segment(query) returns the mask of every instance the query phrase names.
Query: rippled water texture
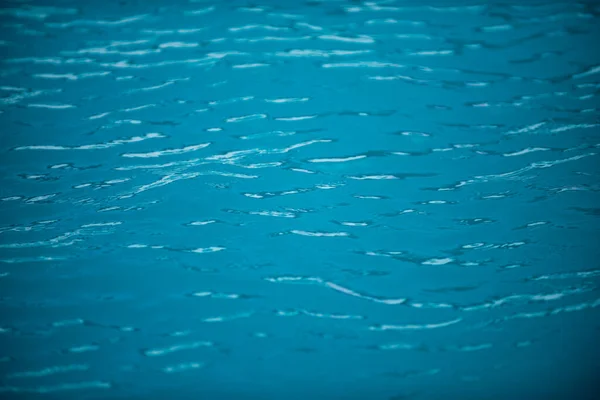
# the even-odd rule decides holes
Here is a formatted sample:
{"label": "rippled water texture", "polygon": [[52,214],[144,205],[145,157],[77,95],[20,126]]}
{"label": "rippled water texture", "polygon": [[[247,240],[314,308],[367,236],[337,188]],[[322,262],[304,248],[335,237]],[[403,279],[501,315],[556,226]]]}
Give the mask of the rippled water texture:
{"label": "rippled water texture", "polygon": [[0,218],[0,397],[59,399],[465,399],[593,399],[600,363],[599,178],[600,3],[567,1],[302,1],[298,0],[170,1],[24,1],[3,1],[0,11]]}

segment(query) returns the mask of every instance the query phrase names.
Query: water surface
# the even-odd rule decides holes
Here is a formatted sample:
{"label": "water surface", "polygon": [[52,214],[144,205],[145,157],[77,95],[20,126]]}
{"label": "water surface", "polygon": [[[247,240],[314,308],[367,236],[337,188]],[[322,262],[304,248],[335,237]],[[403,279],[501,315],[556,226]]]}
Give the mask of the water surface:
{"label": "water surface", "polygon": [[592,399],[599,366],[600,250],[598,244],[600,122],[598,116],[600,80],[600,4],[590,1],[220,1],[35,1],[4,1],[0,10],[0,353],[1,398],[90,399]]}

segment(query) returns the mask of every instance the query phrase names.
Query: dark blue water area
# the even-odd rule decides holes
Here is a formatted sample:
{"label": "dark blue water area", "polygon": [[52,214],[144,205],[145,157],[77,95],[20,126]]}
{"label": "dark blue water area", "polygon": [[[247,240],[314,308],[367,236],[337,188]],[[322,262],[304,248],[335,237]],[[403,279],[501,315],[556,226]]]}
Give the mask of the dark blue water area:
{"label": "dark blue water area", "polygon": [[439,399],[594,399],[598,398],[600,317],[600,168],[600,1],[354,1],[338,0],[133,1],[34,1],[2,1],[0,16],[0,399],[366,399],[370,400]]}

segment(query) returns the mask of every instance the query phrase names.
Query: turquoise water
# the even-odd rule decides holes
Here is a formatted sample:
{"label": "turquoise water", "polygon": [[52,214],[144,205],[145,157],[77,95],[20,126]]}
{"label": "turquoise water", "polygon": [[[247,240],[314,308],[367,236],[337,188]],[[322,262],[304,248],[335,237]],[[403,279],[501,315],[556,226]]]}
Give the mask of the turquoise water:
{"label": "turquoise water", "polygon": [[0,398],[63,399],[593,399],[600,365],[599,172],[600,4],[596,2],[480,1],[113,1],[3,1],[0,11],[0,158]]}

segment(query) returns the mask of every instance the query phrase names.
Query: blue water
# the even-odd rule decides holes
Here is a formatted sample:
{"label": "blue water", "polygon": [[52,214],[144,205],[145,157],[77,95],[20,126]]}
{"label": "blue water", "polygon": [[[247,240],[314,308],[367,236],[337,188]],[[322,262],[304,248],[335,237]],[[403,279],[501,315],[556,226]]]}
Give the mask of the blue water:
{"label": "blue water", "polygon": [[341,0],[123,1],[2,1],[0,20],[0,398],[87,399],[594,399],[600,363],[599,165],[600,3],[567,1],[345,1]]}

